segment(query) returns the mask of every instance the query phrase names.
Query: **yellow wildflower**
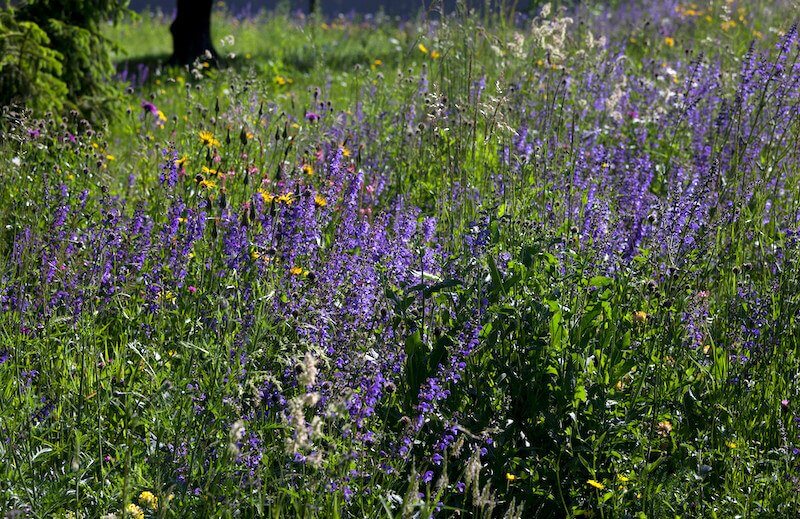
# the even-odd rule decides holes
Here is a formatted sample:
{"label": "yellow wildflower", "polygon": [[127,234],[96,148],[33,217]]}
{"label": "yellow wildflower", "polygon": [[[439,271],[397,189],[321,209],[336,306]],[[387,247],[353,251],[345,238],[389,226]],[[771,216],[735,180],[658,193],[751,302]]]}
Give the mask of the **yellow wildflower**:
{"label": "yellow wildflower", "polygon": [[180,158],[181,159],[176,160],[176,163],[175,163],[177,167],[181,168],[185,166],[187,162],[187,158],[185,155]]}
{"label": "yellow wildflower", "polygon": [[275,195],[266,191],[262,189],[258,191],[262,198],[265,203],[270,203],[275,199]]}
{"label": "yellow wildflower", "polygon": [[290,274],[294,275],[295,276],[299,276],[303,274],[305,272],[304,269],[298,266],[293,266],[290,270]]}
{"label": "yellow wildflower", "polygon": [[343,146],[341,147],[342,151],[342,155],[345,157],[349,157],[351,156],[351,152],[350,151],[347,147]]}
{"label": "yellow wildflower", "polygon": [[201,171],[203,172],[202,173],[214,176],[218,175],[218,170],[209,168],[206,166],[202,166]]}
{"label": "yellow wildflower", "polygon": [[424,54],[428,54],[428,52],[429,52],[427,48],[423,43],[419,43],[417,47],[419,51],[423,53]]}
{"label": "yellow wildflower", "polygon": [[157,115],[158,119],[162,122],[164,122],[168,119],[167,118],[163,111],[159,110],[157,111]]}
{"label": "yellow wildflower", "polygon": [[512,482],[517,479],[517,476],[513,474],[509,473],[506,473],[506,480],[510,482]]}
{"label": "yellow wildflower", "polygon": [[148,491],[142,491],[139,496],[139,503],[143,506],[155,511],[158,507],[158,499],[152,492]]}
{"label": "yellow wildflower", "polygon": [[142,509],[135,504],[131,503],[127,505],[125,511],[127,516],[131,517],[134,519],[144,519],[144,513]]}
{"label": "yellow wildflower", "polygon": [[278,75],[274,77],[274,83],[279,86],[283,86],[288,85],[293,83],[293,79],[289,78],[279,75]]}
{"label": "yellow wildflower", "polygon": [[314,173],[314,169],[312,165],[307,163],[302,165],[302,170],[303,172],[308,175],[312,175]]}
{"label": "yellow wildflower", "polygon": [[114,155],[109,154],[107,155],[106,156],[106,160],[111,161],[112,161],[116,160]]}
{"label": "yellow wildflower", "polygon": [[323,207],[327,205],[327,200],[322,196],[318,194],[314,196],[314,202],[317,207]]}
{"label": "yellow wildflower", "polygon": [[659,436],[665,437],[669,436],[673,428],[672,424],[669,420],[660,421],[656,429]]}
{"label": "yellow wildflower", "polygon": [[605,485],[602,483],[593,479],[589,479],[588,481],[587,479],[587,484],[597,489],[601,490],[605,488]]}
{"label": "yellow wildflower", "polygon": [[643,311],[638,311],[634,312],[633,317],[634,321],[638,323],[645,323],[648,317],[647,313]]}
{"label": "yellow wildflower", "polygon": [[675,43],[675,42],[674,38],[670,37],[665,37],[664,39],[664,43],[669,47],[674,47]]}
{"label": "yellow wildflower", "polygon": [[216,184],[214,181],[208,180],[203,180],[198,184],[202,187],[208,189],[212,189],[216,188]]}
{"label": "yellow wildflower", "polygon": [[630,478],[624,475],[620,474],[617,477],[618,480],[623,483],[630,481]]}
{"label": "yellow wildflower", "polygon": [[199,137],[204,146],[211,147],[220,145],[220,143],[214,136],[212,132],[206,131],[199,132]]}
{"label": "yellow wildflower", "polygon": [[373,62],[373,66],[376,67],[380,66],[383,64],[382,60],[378,59],[375,59]]}
{"label": "yellow wildflower", "polygon": [[441,55],[438,51],[434,50],[430,53],[431,58],[435,60],[436,59],[437,59],[442,56]]}
{"label": "yellow wildflower", "polygon": [[278,195],[280,196],[276,197],[276,202],[280,203],[284,203],[287,205],[291,205],[294,200],[291,193],[285,193],[287,194]]}
{"label": "yellow wildflower", "polygon": [[728,441],[727,440],[726,445],[729,449],[736,449],[738,446],[737,442],[733,441]]}

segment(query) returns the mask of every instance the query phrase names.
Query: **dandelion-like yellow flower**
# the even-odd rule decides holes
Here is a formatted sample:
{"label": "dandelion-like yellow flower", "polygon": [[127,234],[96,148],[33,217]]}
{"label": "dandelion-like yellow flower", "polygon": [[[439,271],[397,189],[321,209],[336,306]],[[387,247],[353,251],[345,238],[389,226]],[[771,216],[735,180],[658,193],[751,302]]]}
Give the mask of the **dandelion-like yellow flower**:
{"label": "dandelion-like yellow flower", "polygon": [[203,172],[202,173],[214,176],[218,175],[219,173],[217,169],[213,169],[209,168],[206,166],[202,166],[201,171]]}
{"label": "dandelion-like yellow flower", "polygon": [[158,119],[162,122],[164,122],[168,119],[167,118],[163,111],[159,110],[157,111],[157,115]]}
{"label": "dandelion-like yellow flower", "polygon": [[215,182],[211,180],[203,180],[198,184],[202,187],[206,189],[213,189],[217,187],[216,182]]}
{"label": "dandelion-like yellow flower", "polygon": [[605,485],[602,483],[593,479],[589,479],[588,481],[587,479],[587,484],[597,489],[601,490],[605,488]]}
{"label": "dandelion-like yellow flower", "polygon": [[158,506],[158,498],[152,492],[148,491],[142,491],[139,496],[139,503],[144,506],[152,510],[157,510]]}
{"label": "dandelion-like yellow flower", "polygon": [[351,152],[347,147],[343,146],[341,147],[342,153],[342,155],[345,157],[349,157],[351,156]]}
{"label": "dandelion-like yellow flower", "polygon": [[435,60],[436,59],[437,59],[442,56],[441,55],[439,51],[433,50],[430,54],[431,58]]}
{"label": "dandelion-like yellow flower", "polygon": [[664,39],[664,43],[669,47],[674,47],[675,43],[675,42],[674,38],[670,37],[665,37]]}
{"label": "dandelion-like yellow flower", "polygon": [[288,193],[280,195],[279,196],[275,198],[276,202],[281,203],[283,203],[287,205],[291,205],[292,204],[294,200],[291,193]]}
{"label": "dandelion-like yellow flower", "polygon": [[728,441],[727,440],[726,445],[729,449],[736,449],[738,446],[737,442],[733,441]]}
{"label": "dandelion-like yellow flower", "polygon": [[308,175],[312,175],[314,173],[314,169],[312,165],[307,163],[302,165],[302,170],[303,172]]}
{"label": "dandelion-like yellow flower", "polygon": [[646,312],[642,311],[638,311],[634,312],[633,317],[634,321],[638,323],[643,323],[647,321],[648,316]]}
{"label": "dandelion-like yellow flower", "polygon": [[299,276],[303,274],[304,273],[304,269],[298,266],[293,266],[290,270],[290,274],[291,274],[295,276]]}
{"label": "dandelion-like yellow flower", "polygon": [[265,203],[270,203],[275,199],[275,195],[266,191],[262,189],[258,191],[260,195],[261,195],[262,199]]}
{"label": "dandelion-like yellow flower", "polygon": [[423,53],[424,54],[428,54],[428,52],[429,52],[427,48],[423,43],[419,43],[417,47],[419,51]]}
{"label": "dandelion-like yellow flower", "polygon": [[506,473],[506,480],[510,482],[512,482],[516,480],[517,478],[517,476],[513,474],[509,473]]}
{"label": "dandelion-like yellow flower", "polygon": [[131,517],[134,519],[144,519],[144,513],[142,509],[135,504],[131,503],[126,506],[125,510],[126,516]]}
{"label": "dandelion-like yellow flower", "polygon": [[617,477],[617,478],[620,482],[625,483],[630,481],[630,478],[624,475],[620,474]]}
{"label": "dandelion-like yellow flower", "polygon": [[314,202],[317,207],[325,207],[327,204],[327,200],[322,196],[318,194],[314,196]]}
{"label": "dandelion-like yellow flower", "polygon": [[199,132],[199,137],[204,146],[208,147],[219,146],[220,142],[214,137],[213,133],[206,131]]}

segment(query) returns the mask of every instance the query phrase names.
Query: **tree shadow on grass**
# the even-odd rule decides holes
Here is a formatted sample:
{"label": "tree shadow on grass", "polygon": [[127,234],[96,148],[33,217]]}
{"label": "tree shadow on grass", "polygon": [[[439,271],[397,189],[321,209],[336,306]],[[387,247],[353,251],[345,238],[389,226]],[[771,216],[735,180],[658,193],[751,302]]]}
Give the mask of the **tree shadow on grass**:
{"label": "tree shadow on grass", "polygon": [[[397,60],[394,55],[371,55],[359,49],[350,49],[346,52],[326,52],[322,59],[307,48],[298,48],[285,53],[282,60],[284,72],[291,75],[292,73],[305,74],[319,67],[332,71],[352,71],[357,65],[368,67],[378,60],[386,66],[393,66]],[[118,60],[115,64],[115,75],[117,79],[134,87],[140,87],[152,84],[157,80],[173,77],[175,71],[181,70],[186,74],[191,67],[180,67],[169,63],[170,54],[161,54],[134,56]],[[248,55],[238,55],[236,58],[220,57],[216,64],[216,68],[241,73],[252,71],[257,75],[272,80],[273,70],[269,63],[274,57],[264,54]]]}
{"label": "tree shadow on grass", "polygon": [[[117,79],[132,86],[137,87],[149,85],[159,80],[174,76],[171,72],[182,71],[185,75],[192,67],[170,64],[170,54],[157,54],[128,57],[115,62],[115,75]],[[222,57],[214,62],[209,62],[208,66],[223,70],[231,70],[239,72],[249,69],[254,65],[255,60],[231,59]]]}

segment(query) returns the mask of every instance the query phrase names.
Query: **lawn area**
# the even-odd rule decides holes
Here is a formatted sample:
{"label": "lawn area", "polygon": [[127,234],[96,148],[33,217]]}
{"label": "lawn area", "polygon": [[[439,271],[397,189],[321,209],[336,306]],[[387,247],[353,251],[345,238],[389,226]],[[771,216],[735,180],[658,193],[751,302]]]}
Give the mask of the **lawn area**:
{"label": "lawn area", "polygon": [[306,16],[283,9],[242,15],[218,6],[213,15],[213,39],[221,60],[169,68],[171,14],[141,13],[102,27],[115,46],[109,115],[100,119],[65,103],[63,114],[6,106],[0,115],[0,508],[5,517],[63,518],[310,517],[716,518],[800,517],[800,46],[797,1],[702,1],[544,3],[532,13],[423,13],[406,20],[382,16]]}

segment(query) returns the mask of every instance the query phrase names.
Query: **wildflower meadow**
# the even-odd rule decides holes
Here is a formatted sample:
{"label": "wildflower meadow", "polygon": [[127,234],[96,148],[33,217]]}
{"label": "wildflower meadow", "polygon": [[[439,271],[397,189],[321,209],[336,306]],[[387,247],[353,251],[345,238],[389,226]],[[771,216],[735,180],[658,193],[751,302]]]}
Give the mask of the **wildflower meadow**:
{"label": "wildflower meadow", "polygon": [[[0,116],[0,510],[6,518],[364,517],[665,518],[800,517],[800,71],[799,4],[794,0],[630,1],[540,3],[526,10],[457,7],[455,11],[423,10],[412,16],[313,14],[216,6],[212,29],[219,60],[199,60],[189,67],[168,66],[170,13],[127,14],[101,30],[115,68],[98,90],[76,92],[76,79],[18,84],[17,91],[55,92],[57,103],[9,103]],[[1,66],[22,64],[27,43],[48,38],[16,21]],[[35,59],[37,73],[58,75],[57,55],[44,53]]]}

